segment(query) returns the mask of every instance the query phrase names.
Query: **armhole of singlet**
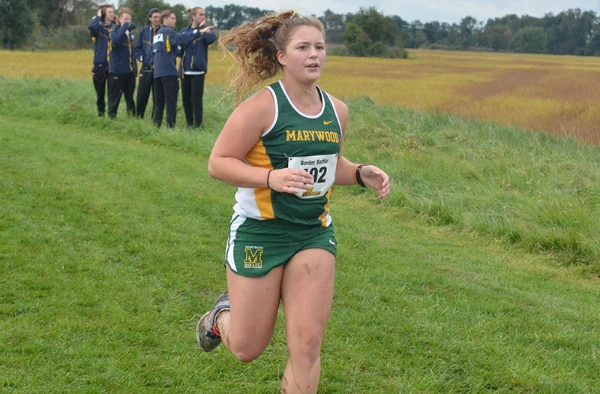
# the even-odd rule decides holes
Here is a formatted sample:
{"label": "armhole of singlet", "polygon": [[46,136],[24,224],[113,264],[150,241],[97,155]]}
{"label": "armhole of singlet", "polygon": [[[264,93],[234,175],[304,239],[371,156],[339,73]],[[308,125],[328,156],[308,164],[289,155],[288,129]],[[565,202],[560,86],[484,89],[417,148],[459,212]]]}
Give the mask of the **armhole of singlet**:
{"label": "armhole of singlet", "polygon": [[273,89],[269,86],[266,88],[270,91],[273,98],[274,104],[274,113],[275,111],[274,119],[271,125],[270,126],[261,136],[262,137],[266,136],[274,127],[277,122],[278,118],[278,104],[277,97]]}
{"label": "armhole of singlet", "polygon": [[340,137],[343,135],[344,131],[342,128],[342,124],[341,124],[339,116],[337,110],[333,101],[331,97],[328,93],[323,91],[324,94],[327,95],[328,100],[334,112],[335,116],[337,120],[337,124],[339,125],[340,133]]}

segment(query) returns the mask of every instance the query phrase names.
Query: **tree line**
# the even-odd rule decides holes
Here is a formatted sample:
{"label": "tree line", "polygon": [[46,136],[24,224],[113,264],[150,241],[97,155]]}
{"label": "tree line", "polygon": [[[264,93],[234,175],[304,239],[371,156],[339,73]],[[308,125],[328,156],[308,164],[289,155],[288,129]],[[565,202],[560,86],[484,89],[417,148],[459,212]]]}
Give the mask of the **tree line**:
{"label": "tree line", "polygon": [[[328,43],[342,44],[336,53],[358,56],[406,57],[405,48],[422,48],[460,50],[468,50],[596,56],[600,56],[600,20],[594,11],[583,11],[578,8],[566,10],[557,14],[549,13],[539,18],[526,15],[520,16],[513,14],[480,22],[472,16],[466,16],[457,23],[424,22],[417,20],[410,22],[397,15],[385,15],[374,7],[362,7],[355,13],[338,14],[328,9],[318,18],[324,23]],[[98,5],[105,0],[0,0],[0,46],[7,49],[74,49],[91,47],[87,23],[95,15]],[[273,10],[229,4],[222,7],[206,6],[207,19],[219,30],[228,30],[247,21],[253,20]],[[177,28],[182,28],[189,23],[185,5],[179,4],[172,5],[161,0],[121,0],[120,6],[132,9],[134,21],[140,26],[146,23],[149,8],[172,9],[177,16]]]}
{"label": "tree line", "polygon": [[463,17],[459,23],[422,22],[418,20],[409,22],[396,15],[384,16],[375,8],[362,8],[355,14],[337,14],[328,9],[320,18],[326,29],[328,41],[344,43],[353,55],[377,56],[382,43],[388,47],[415,48],[492,51],[565,55],[600,56],[600,20],[594,11],[583,11],[579,9],[569,9],[557,14],[548,13],[541,18],[511,14],[481,22],[471,16]]}

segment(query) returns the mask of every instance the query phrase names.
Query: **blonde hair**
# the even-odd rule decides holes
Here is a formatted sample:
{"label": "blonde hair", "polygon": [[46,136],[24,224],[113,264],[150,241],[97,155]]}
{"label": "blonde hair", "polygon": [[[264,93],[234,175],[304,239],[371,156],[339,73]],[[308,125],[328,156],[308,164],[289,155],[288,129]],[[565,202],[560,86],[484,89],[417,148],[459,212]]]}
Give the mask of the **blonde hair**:
{"label": "blonde hair", "polygon": [[126,13],[130,15],[131,16],[133,16],[133,13],[131,9],[126,7],[120,7],[118,11],[118,17],[120,17],[124,14]]}
{"label": "blonde hair", "polygon": [[190,8],[186,10],[186,11],[190,17],[196,15],[197,11],[203,9],[203,7],[201,7],[197,6],[197,7]]}
{"label": "blonde hair", "polygon": [[165,19],[169,17],[172,14],[174,14],[174,12],[170,10],[166,10],[161,13],[161,24],[163,24]]}
{"label": "blonde hair", "polygon": [[[298,26],[311,26],[317,28],[322,34],[325,40],[325,31],[322,23],[315,17],[310,16],[306,17],[298,15],[295,11],[290,10],[274,14],[266,15],[255,22],[249,22],[233,29],[219,39],[219,46],[233,57],[238,65],[238,69],[230,84],[230,88],[235,89],[237,94],[237,103],[239,103],[247,92],[264,80],[274,77],[283,68],[277,59],[277,52],[284,52],[289,41],[291,32]],[[228,45],[234,45],[233,51],[229,50]]]}
{"label": "blonde hair", "polygon": [[133,14],[131,9],[126,7],[121,7],[123,8],[119,8],[117,15],[116,25],[119,26],[121,25],[120,19],[123,14],[129,14],[132,18]]}

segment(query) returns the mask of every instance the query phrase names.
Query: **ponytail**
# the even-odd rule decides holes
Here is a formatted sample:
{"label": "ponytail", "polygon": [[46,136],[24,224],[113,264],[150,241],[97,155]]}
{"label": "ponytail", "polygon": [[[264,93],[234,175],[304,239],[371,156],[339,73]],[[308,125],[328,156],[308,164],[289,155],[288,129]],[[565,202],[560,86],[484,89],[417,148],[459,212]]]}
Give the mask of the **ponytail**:
{"label": "ponytail", "polygon": [[[250,22],[234,28],[219,39],[219,47],[232,56],[238,65],[238,69],[230,84],[230,88],[235,89],[238,104],[247,92],[261,82],[276,76],[282,67],[277,58],[277,52],[284,52],[289,40],[289,36],[293,29],[299,26],[311,26],[319,29],[325,39],[325,33],[323,25],[317,18],[300,16],[294,11],[290,10],[275,14],[267,15],[254,22]],[[229,50],[228,45],[234,46],[233,51]]]}

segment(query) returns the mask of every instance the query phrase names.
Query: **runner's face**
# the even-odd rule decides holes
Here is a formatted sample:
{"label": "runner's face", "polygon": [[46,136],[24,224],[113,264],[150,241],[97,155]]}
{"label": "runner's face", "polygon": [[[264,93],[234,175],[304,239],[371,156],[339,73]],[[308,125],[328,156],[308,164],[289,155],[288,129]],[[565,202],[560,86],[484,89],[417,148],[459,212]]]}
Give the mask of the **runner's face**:
{"label": "runner's face", "polygon": [[301,26],[294,28],[290,34],[290,38],[284,53],[278,52],[278,58],[284,69],[284,73],[288,74],[300,83],[311,83],[316,82],[320,75],[324,64],[326,55],[324,38],[320,30],[312,26]]}

